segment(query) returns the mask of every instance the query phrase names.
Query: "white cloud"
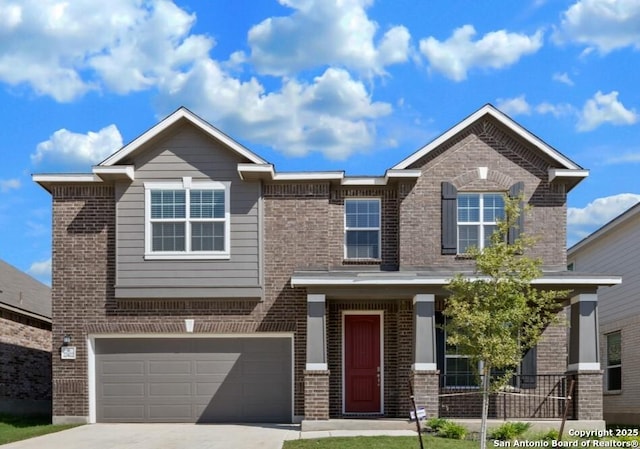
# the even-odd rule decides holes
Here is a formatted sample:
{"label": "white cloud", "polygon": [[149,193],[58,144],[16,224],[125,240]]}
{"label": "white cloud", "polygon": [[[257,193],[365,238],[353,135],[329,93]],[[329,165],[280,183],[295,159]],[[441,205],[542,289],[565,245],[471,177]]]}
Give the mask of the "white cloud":
{"label": "white cloud", "polygon": [[535,111],[539,114],[550,114],[557,118],[573,115],[577,113],[576,109],[571,105],[567,103],[560,103],[554,104],[547,102],[542,102],[535,107]]}
{"label": "white cloud", "polygon": [[621,164],[636,163],[640,163],[640,152],[628,152],[618,156],[611,157],[604,161],[604,165],[614,165]]}
{"label": "white cloud", "polygon": [[594,47],[604,54],[616,49],[630,46],[640,49],[640,3],[636,0],[578,0],[563,13],[563,17],[559,28],[554,35],[554,39],[560,43],[572,41],[587,45],[590,48]]}
{"label": "white cloud", "polygon": [[52,261],[50,257],[49,259],[32,263],[29,269],[27,270],[29,274],[35,277],[42,278],[50,278],[52,266]]}
{"label": "white cloud", "polygon": [[11,85],[28,84],[37,94],[50,96],[61,102],[74,100],[90,90],[105,88],[122,94],[148,88],[167,78],[175,76],[188,69],[194,61],[207,55],[213,44],[210,38],[200,35],[188,35],[195,21],[195,15],[187,13],[168,0],[145,1],[135,0],[111,0],[107,2],[96,2],[92,0],[76,0],[64,3],[52,0],[25,0],[19,3],[10,3],[0,0],[0,34],[2,42],[0,57],[0,80]]}
{"label": "white cloud", "polygon": [[431,68],[456,81],[461,81],[466,79],[468,71],[474,67],[500,69],[516,63],[522,56],[536,52],[543,46],[542,37],[543,33],[539,31],[530,36],[524,34],[512,33],[502,30],[487,33],[480,40],[471,41],[476,34],[475,28],[471,25],[465,25],[453,31],[451,38],[441,42],[433,37],[429,37],[420,41],[420,49],[422,53],[429,61]]}
{"label": "white cloud", "polygon": [[285,80],[281,90],[267,93],[263,85],[254,78],[244,82],[232,77],[215,61],[208,59],[199,62],[189,73],[175,79],[161,89],[161,103],[166,111],[178,104],[189,104],[193,110],[233,135],[241,135],[246,139],[256,143],[268,145],[288,155],[302,156],[314,151],[319,152],[332,159],[343,159],[355,152],[363,151],[371,147],[375,138],[375,119],[390,114],[392,109],[388,103],[373,102],[363,83],[353,79],[345,69],[329,68],[310,83],[291,79]]}
{"label": "white cloud", "polygon": [[122,137],[116,126],[112,124],[96,132],[89,132],[85,134],[76,133],[63,129],[54,132],[50,139],[42,142],[37,145],[35,153],[31,154],[31,161],[36,164],[46,161],[69,166],[83,166],[97,164],[122,146]]}
{"label": "white cloud", "polygon": [[553,80],[556,81],[560,82],[569,86],[574,86],[574,82],[573,81],[566,72],[562,72],[564,73],[554,73],[552,77]]}
{"label": "white cloud", "polygon": [[524,94],[517,97],[506,99],[501,98],[497,99],[497,108],[506,114],[511,116],[520,115],[529,115],[531,112],[531,107],[526,100],[525,96]]}
{"label": "white cloud", "polygon": [[618,91],[613,91],[608,94],[604,94],[599,90],[592,99],[587,100],[582,110],[577,126],[577,131],[590,131],[605,123],[609,123],[615,125],[630,125],[638,122],[638,116],[634,109],[628,110],[618,99]]}
{"label": "white cloud", "polygon": [[[271,17],[252,27],[248,34],[248,42],[251,48],[250,59],[260,73],[275,75],[288,75],[304,69],[329,65],[339,65],[367,74],[383,74],[385,66],[408,61],[410,34],[404,26],[395,26],[386,31],[379,41],[375,42],[378,24],[367,17],[366,8],[372,5],[372,0],[323,0],[319,1],[301,0],[279,0],[281,4],[295,10],[291,15],[283,17]],[[240,60],[237,55],[233,59]]]}
{"label": "white cloud", "polygon": [[529,115],[533,113],[544,115],[545,114],[550,114],[557,118],[574,114],[576,113],[575,109],[572,105],[565,103],[554,104],[547,102],[543,102],[536,105],[530,104],[526,99],[525,95],[521,94],[520,96],[505,99],[499,98],[496,100],[497,108],[509,115]]}
{"label": "white cloud", "polygon": [[21,185],[21,183],[19,179],[0,179],[0,192],[4,193],[14,189],[19,189]]}
{"label": "white cloud", "polygon": [[640,195],[629,193],[622,193],[615,195],[596,199],[588,204],[583,208],[577,208],[569,207],[567,213],[567,224],[571,227],[598,226],[602,226],[620,214],[640,201]]}

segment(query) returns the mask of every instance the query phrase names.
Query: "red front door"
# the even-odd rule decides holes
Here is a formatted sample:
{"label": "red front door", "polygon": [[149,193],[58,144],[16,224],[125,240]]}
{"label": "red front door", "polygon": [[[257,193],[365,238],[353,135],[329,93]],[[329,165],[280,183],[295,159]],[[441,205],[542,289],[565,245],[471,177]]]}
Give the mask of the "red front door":
{"label": "red front door", "polygon": [[381,317],[377,315],[345,315],[344,330],[344,363],[345,413],[381,413],[381,374],[380,345]]}

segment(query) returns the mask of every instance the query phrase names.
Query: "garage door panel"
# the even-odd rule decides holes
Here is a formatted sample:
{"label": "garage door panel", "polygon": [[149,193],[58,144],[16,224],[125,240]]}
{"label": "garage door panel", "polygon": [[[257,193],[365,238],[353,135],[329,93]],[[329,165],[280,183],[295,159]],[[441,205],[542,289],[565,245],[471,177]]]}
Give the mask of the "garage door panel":
{"label": "garage door panel", "polygon": [[153,405],[148,406],[149,419],[153,421],[171,421],[178,422],[191,421],[193,413],[191,404],[165,404]]}
{"label": "garage door panel", "polygon": [[116,422],[284,422],[292,420],[291,338],[237,338],[101,339],[96,339],[96,371],[97,421]]}
{"label": "garage door panel", "polygon": [[101,367],[101,373],[104,375],[120,375],[124,374],[131,375],[137,374],[139,375],[143,375],[145,371],[145,366],[144,362],[140,361],[114,360],[105,359]]}
{"label": "garage door panel", "polygon": [[118,406],[104,405],[103,410],[104,418],[108,420],[119,419],[125,420],[129,422],[143,422],[145,415],[145,407],[142,405],[116,405]]}
{"label": "garage door panel", "polygon": [[192,392],[192,384],[187,382],[158,382],[160,383],[153,382],[148,383],[149,389],[149,398],[181,397],[191,396]]}
{"label": "garage door panel", "polygon": [[102,395],[105,399],[114,398],[144,398],[145,394],[145,383],[104,383],[101,385]]}
{"label": "garage door panel", "polygon": [[191,361],[186,360],[182,361],[176,360],[150,360],[148,363],[148,373],[151,375],[158,375],[175,374],[180,375],[187,374],[191,374],[192,369],[191,365]]}
{"label": "garage door panel", "polygon": [[232,370],[236,365],[238,361],[239,355],[232,360],[200,360],[196,361],[195,366],[195,374],[200,375],[212,375],[221,374],[226,376],[228,372]]}

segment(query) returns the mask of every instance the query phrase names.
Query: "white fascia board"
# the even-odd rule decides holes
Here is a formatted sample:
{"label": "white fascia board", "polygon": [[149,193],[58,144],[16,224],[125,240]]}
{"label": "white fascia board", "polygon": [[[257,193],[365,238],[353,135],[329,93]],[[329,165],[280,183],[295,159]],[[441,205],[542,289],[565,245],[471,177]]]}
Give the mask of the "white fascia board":
{"label": "white fascia board", "polygon": [[272,164],[265,164],[243,163],[237,163],[237,170],[240,178],[244,180],[246,176],[251,174],[256,175],[265,175],[270,180],[274,179],[275,173],[274,168]]}
{"label": "white fascia board", "polygon": [[568,169],[579,170],[582,168],[557,151],[494,107],[493,105],[487,104],[447,131],[428,144],[397,164],[391,169],[404,169],[406,168],[475,122],[485,115],[490,115],[523,139],[540,149],[544,153]]}
{"label": "white fascia board", "polygon": [[[306,286],[375,286],[379,285],[412,286],[422,285],[427,286],[440,286],[449,284],[453,278],[452,276],[444,277],[422,278],[418,277],[410,278],[406,277],[400,278],[385,278],[341,277],[321,278],[315,277],[293,276],[291,282],[291,287]],[[618,276],[609,276],[607,277],[581,278],[560,277],[556,278],[547,278],[545,277],[533,280],[530,284],[534,285],[575,286],[579,285],[608,286],[620,284],[623,280]],[[473,280],[487,280],[487,277],[475,276],[469,276],[468,279]]]}
{"label": "white fascia board", "polygon": [[341,182],[342,185],[351,186],[373,186],[386,185],[388,180],[384,177],[345,177]]}
{"label": "white fascia board", "polygon": [[548,170],[549,182],[550,182],[557,178],[576,178],[583,179],[589,177],[589,170],[583,169],[577,169],[579,170],[571,169],[559,169],[553,168]]}
{"label": "white fascia board", "polygon": [[40,183],[46,182],[46,183],[69,182],[101,182],[101,179],[97,175],[91,174],[33,174],[31,179],[35,182]]}
{"label": "white fascia board", "polygon": [[45,190],[50,191],[50,187],[54,184],[63,183],[102,183],[103,181],[101,178],[94,174],[32,174],[32,180],[42,186]]}
{"label": "white fascia board", "polygon": [[125,177],[132,181],[135,179],[135,168],[131,164],[126,166],[94,166],[92,170],[93,173],[106,180],[106,179],[116,177]]}
{"label": "white fascia board", "polygon": [[342,180],[344,177],[344,172],[340,171],[336,171],[334,172],[294,172],[276,173],[273,179],[276,181],[305,181],[328,180]]}
{"label": "white fascia board", "polygon": [[390,179],[394,178],[415,179],[419,178],[423,173],[419,170],[395,169],[387,169],[384,177]]}
{"label": "white fascia board", "polygon": [[267,164],[268,162],[264,160],[219,130],[184,107],[182,107],[176,111],[110,156],[99,164],[101,166],[111,166],[116,164],[139,148],[139,147],[160,134],[177,122],[182,119],[186,119],[214,138],[223,143],[237,153],[254,163],[259,164]]}
{"label": "white fascia board", "polygon": [[621,276],[602,276],[600,277],[582,278],[560,277],[555,278],[551,277],[545,277],[533,280],[530,284],[535,285],[555,285],[560,286],[564,285],[568,286],[577,285],[604,286],[611,286],[621,284],[622,280]]}

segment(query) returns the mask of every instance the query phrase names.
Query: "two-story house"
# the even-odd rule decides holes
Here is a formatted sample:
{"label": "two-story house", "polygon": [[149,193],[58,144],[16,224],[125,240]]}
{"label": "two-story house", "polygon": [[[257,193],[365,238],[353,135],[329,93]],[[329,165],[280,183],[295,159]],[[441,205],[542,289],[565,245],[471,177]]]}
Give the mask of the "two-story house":
{"label": "two-story house", "polygon": [[623,276],[623,284],[604,289],[599,294],[599,338],[601,359],[604,372],[603,395],[603,414],[607,423],[640,425],[640,202],[618,216],[567,250],[569,267],[577,271],[599,273],[611,270]]}
{"label": "two-story house", "polygon": [[275,167],[183,107],[94,167],[88,175],[34,175],[34,180],[51,193],[53,200],[53,339],[76,348],[75,358],[54,357],[53,413],[55,422],[223,422],[294,422],[356,417],[408,417],[410,408],[409,381],[413,384],[418,402],[431,416],[465,414],[439,392],[474,385],[468,358],[447,346],[438,324],[447,297],[445,286],[456,272],[471,273],[475,264],[464,255],[469,245],[483,246],[502,212],[504,194],[523,194],[531,209],[519,228],[540,238],[531,255],[544,259],[545,273],[536,286],[570,291],[565,304],[571,327],[555,326],[547,330],[544,341],[523,361],[522,374],[528,376],[516,390],[533,392],[540,402],[524,413],[533,417],[550,391],[538,391],[541,375],[570,374],[577,380],[574,419],[601,421],[601,372],[597,348],[597,287],[619,283],[620,278],[566,272],[566,195],[588,172],[488,104],[380,176],[347,176],[342,172],[277,172]]}

